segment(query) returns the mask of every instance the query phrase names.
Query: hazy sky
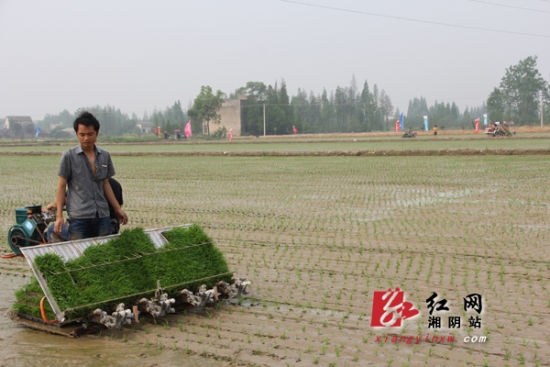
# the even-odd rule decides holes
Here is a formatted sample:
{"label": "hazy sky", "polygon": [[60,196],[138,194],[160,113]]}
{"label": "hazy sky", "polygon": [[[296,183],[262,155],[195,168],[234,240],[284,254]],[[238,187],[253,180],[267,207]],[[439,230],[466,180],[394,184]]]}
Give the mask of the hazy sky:
{"label": "hazy sky", "polygon": [[[201,85],[209,85],[228,94],[249,81],[261,81],[270,85],[284,78],[291,96],[299,88],[319,94],[324,87],[331,92],[337,85],[348,86],[354,74],[359,88],[365,80],[387,92],[395,106],[405,111],[412,97],[425,96],[430,104],[435,101],[455,102],[461,107],[480,105],[499,82],[507,67],[530,55],[538,55],[538,66],[545,79],[550,81],[550,0],[372,0],[304,0],[303,3],[347,9],[352,11],[313,7],[279,0],[127,1],[56,1],[0,0],[0,117],[8,115],[31,115],[34,120],[66,108],[73,113],[80,106],[113,105],[130,114],[162,109],[179,99],[186,108],[198,93]],[[490,28],[503,31],[546,35],[542,37],[477,30],[468,27]],[[458,25],[460,28],[410,21],[402,18]]]}

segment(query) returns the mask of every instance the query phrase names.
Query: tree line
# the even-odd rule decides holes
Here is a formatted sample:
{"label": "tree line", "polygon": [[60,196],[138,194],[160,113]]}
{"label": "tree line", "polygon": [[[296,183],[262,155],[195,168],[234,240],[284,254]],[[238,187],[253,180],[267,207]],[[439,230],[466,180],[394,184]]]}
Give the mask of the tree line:
{"label": "tree line", "polygon": [[354,77],[350,86],[342,87],[338,86],[334,92],[328,93],[325,88],[319,96],[299,88],[295,96],[289,97],[285,81],[281,81],[281,84],[267,85],[261,82],[249,82],[243,87],[236,90],[231,96],[235,98],[241,96],[246,97],[242,113],[243,117],[243,129],[247,134],[256,135],[263,135],[264,107],[265,109],[265,120],[269,122],[266,126],[266,134],[291,134],[294,126],[299,132],[310,133],[355,132],[381,130],[385,130],[388,117],[393,113],[393,107],[390,99],[383,89],[379,92],[376,84],[370,91],[368,82],[364,82],[362,89],[358,91]]}
{"label": "tree line", "polygon": [[[263,135],[264,110],[265,108],[266,134],[291,134],[293,125],[302,133],[338,133],[380,131],[392,131],[401,113],[398,108],[394,109],[391,99],[384,89],[380,89],[376,84],[370,87],[368,81],[364,82],[361,89],[357,89],[354,77],[349,86],[338,86],[334,91],[329,93],[324,89],[319,95],[299,89],[295,96],[289,97],[284,79],[279,85],[266,85],[261,82],[249,82],[231,94],[231,98],[245,97],[242,114],[243,118],[242,129],[245,134],[256,135]],[[430,106],[424,97],[415,97],[409,103],[407,111],[404,115],[405,125],[414,129],[424,129],[424,116],[428,116],[431,125],[436,124],[443,127],[454,128],[471,128],[471,122],[487,112],[485,103],[473,108],[466,107],[462,113],[455,103],[435,102]]]}
{"label": "tree line", "polygon": [[[302,89],[298,89],[296,95],[289,97],[285,81],[271,85],[256,81],[250,81],[230,94],[230,98],[244,97],[242,116],[242,133],[250,135],[263,135],[265,128],[265,134],[291,134],[295,127],[302,133],[317,133],[387,131],[393,130],[395,122],[401,115],[400,109],[394,109],[391,99],[386,92],[375,84],[371,88],[366,80],[359,90],[354,76],[349,86],[339,86],[329,93],[325,88],[321,94],[308,93]],[[428,116],[430,127],[436,124],[443,128],[455,128],[470,129],[476,119],[482,119],[486,113],[491,121],[508,120],[520,125],[536,123],[540,117],[541,101],[545,116],[550,116],[548,102],[550,98],[550,90],[549,83],[543,79],[536,65],[537,57],[531,56],[506,69],[504,77],[485,102],[478,106],[466,107],[462,112],[454,102],[435,102],[429,106],[424,97],[415,97],[409,102],[407,111],[404,115],[405,125],[417,129],[424,129],[424,116]],[[211,87],[203,87],[192,109],[196,117],[207,115],[199,110],[213,109],[207,121],[217,123],[220,119],[214,110],[220,105],[223,94],[220,90],[214,96]],[[204,103],[210,99],[211,103]]]}
{"label": "tree line", "polygon": [[112,106],[92,106],[79,108],[73,114],[66,109],[57,114],[47,114],[38,124],[39,126],[50,129],[49,136],[55,138],[65,138],[73,135],[65,130],[72,127],[76,116],[83,111],[89,111],[97,117],[101,124],[101,134],[109,136],[121,136],[125,134],[140,134],[137,124],[141,121],[152,122],[155,128],[159,126],[166,131],[172,131],[179,128],[183,131],[188,118],[186,113],[182,109],[180,101],[176,101],[172,106],[167,107],[163,110],[155,110],[150,114],[145,112],[143,116],[139,118],[136,114],[128,115],[117,108]]}
{"label": "tree line", "polygon": [[[375,84],[371,86],[365,80],[359,89],[353,76],[348,86],[338,86],[331,92],[324,89],[319,95],[299,88],[294,96],[289,96],[285,80],[270,85],[259,81],[250,81],[230,94],[228,98],[242,98],[242,135],[264,135],[264,114],[266,123],[265,134],[292,134],[294,127],[301,133],[336,133],[382,131],[392,131],[401,111],[394,107],[389,95]],[[540,120],[540,97],[546,105],[545,115],[550,116],[548,104],[550,93],[549,83],[542,77],[537,67],[537,57],[531,55],[507,69],[500,83],[492,92],[485,103],[475,107],[468,107],[461,111],[455,102],[434,101],[430,106],[423,96],[411,98],[404,114],[405,126],[420,129],[424,128],[424,116],[428,116],[430,126],[436,124],[445,128],[471,128],[471,122],[487,113],[490,120],[497,121],[508,120],[520,124],[533,124]],[[134,114],[130,116],[111,106],[95,106],[79,109],[73,114],[66,110],[54,115],[48,115],[40,122],[40,126],[55,126],[50,135],[56,137],[63,129],[71,125],[80,110],[87,110],[95,114],[101,122],[103,134],[115,136],[140,133],[135,125],[140,121],[148,121],[168,132],[178,129],[183,130],[187,121],[191,119],[194,134],[204,134],[209,135],[217,129],[215,125],[220,122],[219,109],[227,95],[218,89],[215,93],[211,86],[203,86],[191,106],[186,112],[178,101],[163,110],[156,110],[139,118]]]}
{"label": "tree line", "polygon": [[435,101],[430,107],[424,97],[414,97],[409,103],[406,117],[407,125],[414,128],[420,129],[424,129],[424,116],[427,116],[431,127],[436,124],[440,127],[446,128],[463,129],[471,128],[471,122],[483,116],[487,111],[486,104],[471,108],[466,107],[462,113],[455,102],[447,103]]}

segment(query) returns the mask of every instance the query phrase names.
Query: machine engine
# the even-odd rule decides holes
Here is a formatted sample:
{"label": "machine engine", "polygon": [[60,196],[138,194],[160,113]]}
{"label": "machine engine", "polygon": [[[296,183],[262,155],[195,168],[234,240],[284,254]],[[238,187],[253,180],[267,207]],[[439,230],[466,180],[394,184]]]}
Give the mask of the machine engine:
{"label": "machine engine", "polygon": [[47,242],[45,233],[49,224],[55,221],[55,214],[43,210],[41,205],[32,205],[21,208],[15,209],[16,224],[9,229],[8,236],[8,243],[15,254],[18,255],[22,254],[20,250],[21,247],[32,246]]}

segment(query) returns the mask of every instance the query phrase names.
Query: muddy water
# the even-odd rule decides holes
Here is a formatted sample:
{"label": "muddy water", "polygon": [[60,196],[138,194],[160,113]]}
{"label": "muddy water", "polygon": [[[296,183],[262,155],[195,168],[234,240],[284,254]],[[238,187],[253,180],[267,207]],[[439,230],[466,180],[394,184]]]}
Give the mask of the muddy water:
{"label": "muddy water", "polygon": [[15,299],[15,291],[30,280],[24,262],[19,263],[18,259],[10,260],[1,260],[0,265],[0,367],[25,366],[172,366],[219,366],[220,362],[213,360],[206,360],[197,355],[189,354],[184,350],[172,348],[156,343],[152,334],[144,338],[138,333],[127,331],[128,335],[120,334],[83,336],[79,338],[70,338],[33,330],[15,323],[8,317],[8,313]]}

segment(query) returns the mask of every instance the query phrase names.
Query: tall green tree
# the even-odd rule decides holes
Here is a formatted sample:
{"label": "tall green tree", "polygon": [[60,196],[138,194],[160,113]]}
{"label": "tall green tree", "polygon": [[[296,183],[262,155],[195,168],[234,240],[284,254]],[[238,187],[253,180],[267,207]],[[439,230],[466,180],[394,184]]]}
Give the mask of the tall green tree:
{"label": "tall green tree", "polygon": [[359,98],[359,123],[361,127],[362,131],[368,131],[370,121],[372,121],[374,115],[374,111],[375,105],[371,94],[369,88],[367,80],[363,85],[362,91]]}
{"label": "tall green tree", "polygon": [[149,119],[153,122],[155,127],[160,126],[162,130],[171,133],[173,129],[184,129],[185,125],[187,121],[187,117],[182,108],[179,99],[172,106],[168,107],[163,111],[154,111],[150,117],[144,115],[143,121],[147,121]]}
{"label": "tall green tree", "polygon": [[[429,111],[426,99],[424,97],[416,98],[416,96],[413,100],[409,101],[406,117],[406,121],[405,126],[415,127],[423,125],[423,116],[428,115]],[[436,124],[441,122],[434,121]],[[430,121],[432,120],[430,117]]]}
{"label": "tall green tree", "polygon": [[336,119],[333,103],[332,104],[333,96],[331,93],[330,98],[326,90],[324,88],[320,98],[321,107],[320,108],[320,123],[319,132],[330,132],[335,131],[330,127],[333,126]]}
{"label": "tall green tree", "polygon": [[294,121],[293,120],[293,116],[290,105],[290,99],[287,91],[286,82],[282,79],[281,86],[277,92],[277,102],[279,106],[279,113],[278,120],[279,118],[278,128],[279,134],[291,134]]}
{"label": "tall green tree", "polygon": [[292,97],[290,105],[293,115],[292,120],[297,128],[299,132],[305,133],[306,132],[313,132],[309,124],[310,119],[312,116],[312,112],[307,93],[303,90],[299,88],[296,95]]}
{"label": "tall green tree", "polygon": [[390,98],[383,89],[380,94],[380,97],[379,108],[382,118],[382,130],[390,130],[392,127],[388,122],[390,114],[393,112],[393,105]]}
{"label": "tall green tree", "polygon": [[499,88],[495,87],[489,96],[487,103],[487,108],[488,116],[491,120],[496,121],[501,121],[505,119],[504,116],[506,110],[505,97]]}
{"label": "tall green tree", "polygon": [[258,101],[264,101],[265,99],[267,87],[263,82],[253,81],[248,81],[245,86],[237,89],[231,96],[231,98],[237,98],[241,95],[245,96],[248,98],[254,98]]}
{"label": "tall green tree", "polygon": [[187,112],[192,119],[201,123],[204,131],[206,131],[207,135],[210,135],[210,122],[219,124],[221,117],[218,112],[223,103],[223,92],[219,90],[214,95],[211,86],[201,86],[201,90],[199,94],[195,99],[192,108]]}
{"label": "tall green tree", "polygon": [[[242,111],[243,115],[243,133],[255,135],[263,135],[263,120],[264,111],[263,107],[265,103],[266,134],[288,134],[292,133],[292,125],[295,124],[295,112],[289,98],[285,81],[283,79],[280,89],[276,82],[275,85],[266,85],[261,82],[249,82],[243,87],[237,89],[231,96],[235,98],[239,96],[244,96],[247,98]],[[303,104],[300,104],[299,109],[304,108]]]}
{"label": "tall green tree", "polygon": [[530,124],[534,123],[538,120],[539,102],[539,93],[542,92],[547,98],[548,94],[548,84],[543,78],[537,67],[537,56],[530,56],[522,60],[517,64],[509,67],[501,81],[500,86],[500,90],[507,107],[504,113],[505,117],[513,120],[520,124]]}
{"label": "tall green tree", "polygon": [[238,98],[241,96],[247,97],[243,104],[243,109],[241,110],[242,116],[242,129],[241,134],[247,134],[259,136],[259,135],[263,135],[263,103],[265,103],[267,96],[267,87],[263,82],[253,81],[248,81],[245,86],[238,88],[235,92],[231,94],[231,98]]}

